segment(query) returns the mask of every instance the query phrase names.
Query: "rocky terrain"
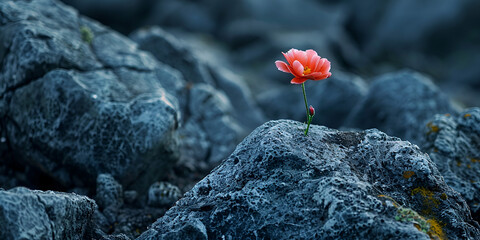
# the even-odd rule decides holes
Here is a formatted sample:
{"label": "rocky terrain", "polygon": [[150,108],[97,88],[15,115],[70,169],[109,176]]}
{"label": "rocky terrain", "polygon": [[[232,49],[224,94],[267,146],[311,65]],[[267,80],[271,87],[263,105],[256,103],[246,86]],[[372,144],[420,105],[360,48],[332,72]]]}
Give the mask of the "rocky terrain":
{"label": "rocky terrain", "polygon": [[[277,0],[228,2],[215,0],[177,1],[6,0],[0,2],[0,239],[291,239],[480,239],[480,84],[478,34],[474,25],[479,19],[474,10],[479,3],[467,0],[446,3],[407,1],[358,2],[352,1]],[[300,86],[289,84],[290,78],[276,70],[274,62],[292,47],[300,49],[314,49],[332,62],[332,77],[326,80],[306,82],[308,100],[317,110],[308,136],[303,135],[305,112]]]}

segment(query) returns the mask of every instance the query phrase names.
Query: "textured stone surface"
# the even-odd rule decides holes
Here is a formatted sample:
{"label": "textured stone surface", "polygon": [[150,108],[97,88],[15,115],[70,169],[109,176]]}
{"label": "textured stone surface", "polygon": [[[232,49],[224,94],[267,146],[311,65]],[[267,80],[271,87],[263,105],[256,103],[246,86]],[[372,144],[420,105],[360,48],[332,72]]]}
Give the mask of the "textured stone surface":
{"label": "textured stone surface", "polygon": [[[351,111],[366,94],[367,90],[366,84],[361,78],[336,71],[329,79],[318,81],[306,81],[306,91],[308,104],[314,106],[315,110],[315,116],[312,123],[322,125],[333,128],[339,128]],[[306,122],[305,105],[302,90],[300,84],[280,87],[274,88],[259,95],[258,100],[260,105],[268,117],[272,119],[289,119]]]}
{"label": "textured stone surface", "polygon": [[461,112],[458,116],[446,115],[437,115],[424,127],[425,141],[422,148],[428,153],[439,169],[448,185],[461,194],[468,204],[475,220],[480,221],[480,108],[472,108]]}
{"label": "textured stone surface", "polygon": [[84,236],[89,229],[89,225],[96,206],[94,201],[84,196],[48,191],[33,191],[22,187],[18,187],[7,191],[0,189],[0,238],[12,240],[17,239],[49,239],[53,240],[74,239],[84,239]]}
{"label": "textured stone surface", "polygon": [[168,207],[173,205],[182,195],[180,189],[176,186],[170,183],[166,182],[156,182],[150,186],[148,193],[148,205],[154,207]]}
{"label": "textured stone surface", "polygon": [[[34,1],[1,1],[0,6],[0,64],[0,110],[1,120],[5,125],[7,139],[17,157],[44,171],[65,187],[78,186],[94,187],[97,174],[109,173],[125,186],[145,191],[151,183],[178,159],[178,150],[173,131],[177,128],[180,117],[179,107],[175,97],[184,82],[178,72],[157,62],[153,57],[137,49],[135,44],[128,39],[90,20],[80,17],[76,11],[53,0]],[[92,34],[91,42],[81,34],[86,31]]]}
{"label": "textured stone surface", "polygon": [[422,129],[427,120],[436,114],[447,113],[456,113],[457,111],[452,105],[447,97],[426,77],[418,73],[408,70],[386,74],[381,76],[374,80],[370,86],[367,94],[351,112],[345,123],[345,127],[352,127],[364,129],[371,128],[377,128],[389,134],[418,144],[423,135]]}
{"label": "textured stone surface", "polygon": [[109,174],[100,174],[97,178],[96,193],[95,200],[101,209],[110,208],[120,208],[123,204],[123,189],[121,185]]}
{"label": "textured stone surface", "polygon": [[139,48],[151,52],[159,61],[179,70],[187,81],[191,83],[204,83],[213,86],[220,92],[225,94],[233,107],[230,111],[243,127],[249,132],[264,122],[263,116],[256,105],[250,92],[243,79],[238,75],[227,69],[228,64],[214,54],[212,55],[193,49],[192,43],[183,41],[169,33],[158,27],[153,27],[139,30],[131,34],[131,38],[139,44]]}
{"label": "textured stone surface", "polygon": [[181,141],[180,148],[182,149],[180,157],[180,162],[191,162],[195,165],[202,164],[198,162],[204,162],[210,166],[218,164],[220,161],[231,153],[240,139],[244,130],[237,120],[233,116],[232,112],[234,111],[227,97],[220,92],[216,91],[214,87],[206,84],[194,84],[189,91],[188,103],[186,111],[187,119],[182,128],[177,131],[178,137]]}
{"label": "textured stone surface", "polygon": [[[394,137],[390,137],[376,129],[359,132],[343,132],[313,125],[307,138],[303,134],[303,123],[283,120],[269,122],[256,129],[238,146],[233,154],[201,181],[147,231],[138,239],[328,239],[349,238],[369,239],[373,236],[379,239],[428,239],[432,238],[465,239],[480,239],[480,226],[472,219],[467,205],[460,195],[447,186],[439,172],[427,154],[421,152],[417,146]],[[429,224],[424,233],[415,226],[417,221]],[[402,214],[417,216],[415,222]]]}

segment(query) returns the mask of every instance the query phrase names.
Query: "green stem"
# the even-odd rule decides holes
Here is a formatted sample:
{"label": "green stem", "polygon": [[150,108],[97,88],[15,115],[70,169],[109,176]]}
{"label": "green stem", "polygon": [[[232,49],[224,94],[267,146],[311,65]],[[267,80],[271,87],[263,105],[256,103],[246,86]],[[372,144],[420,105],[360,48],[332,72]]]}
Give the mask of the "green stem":
{"label": "green stem", "polygon": [[307,101],[305,89],[305,85],[306,84],[302,83],[302,87],[304,99],[306,109],[307,121],[308,121],[309,117],[308,119],[309,115],[308,105]]}
{"label": "green stem", "polygon": [[308,123],[307,127],[305,131],[305,137],[307,135],[310,125],[311,121],[313,120],[313,116],[309,116],[308,119]]}
{"label": "green stem", "polygon": [[302,82],[302,87],[304,99],[306,109],[307,121],[308,125],[305,131],[305,136],[307,136],[309,128],[311,121],[312,120],[310,115],[309,112],[307,100],[305,88],[305,84],[303,83]]}

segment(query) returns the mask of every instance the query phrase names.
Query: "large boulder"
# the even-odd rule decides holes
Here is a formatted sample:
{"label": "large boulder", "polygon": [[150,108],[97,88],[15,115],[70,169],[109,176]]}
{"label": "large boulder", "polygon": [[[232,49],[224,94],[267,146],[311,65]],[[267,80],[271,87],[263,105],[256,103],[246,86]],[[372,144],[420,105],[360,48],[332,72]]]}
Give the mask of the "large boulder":
{"label": "large boulder", "polygon": [[374,129],[360,132],[344,132],[313,125],[307,137],[303,133],[304,123],[282,120],[268,122],[255,130],[238,146],[233,154],[201,181],[147,231],[140,236],[139,240],[156,239],[355,239],[369,239],[373,237],[380,239],[480,239],[480,225],[472,219],[467,205],[460,195],[447,186],[439,172],[427,154],[421,152],[417,146]]}
{"label": "large boulder", "polygon": [[132,41],[88,19],[81,17],[74,9],[52,0],[28,1],[0,1],[0,69],[0,118],[7,139],[16,159],[26,162],[48,174],[64,188],[75,186],[87,186],[93,188],[98,174],[109,173],[125,187],[144,191],[178,159],[178,146],[173,132],[178,126],[181,116],[176,95],[183,87],[184,81],[178,72],[167,66],[159,63],[147,53],[140,51]]}
{"label": "large boulder", "polygon": [[[306,84],[306,92],[309,105],[313,105],[315,109],[315,116],[312,122],[314,124],[322,125],[333,128],[339,128],[352,110],[362,98],[366,95],[367,89],[365,82],[360,78],[346,73],[336,72],[329,79],[321,81],[308,81]],[[305,105],[302,93],[302,89],[300,85],[291,85],[289,86],[281,86],[262,93],[258,97],[259,104],[270,119],[290,119],[300,121],[306,121]]]}
{"label": "large boulder", "polygon": [[458,110],[452,105],[450,101],[430,79],[423,75],[409,70],[405,70],[397,72],[390,73],[377,77],[371,84],[367,94],[357,105],[352,111],[343,126],[365,129],[370,128],[377,128],[389,134],[412,142],[418,144],[423,136],[423,127],[428,120],[436,114],[447,113],[455,114]]}
{"label": "large boulder", "polygon": [[22,187],[18,187],[6,191],[0,189],[0,238],[12,240],[29,239],[71,240],[78,239],[78,240],[85,239],[91,226],[91,220],[95,210],[96,206],[95,202],[87,197],[74,194],[60,193],[59,192],[31,190]]}
{"label": "large boulder", "polygon": [[448,185],[461,194],[468,204],[475,220],[480,221],[480,108],[472,108],[461,112],[458,116],[448,115],[437,115],[430,121],[426,124],[423,132],[425,136],[425,141],[422,145],[424,150],[428,153],[437,166]]}

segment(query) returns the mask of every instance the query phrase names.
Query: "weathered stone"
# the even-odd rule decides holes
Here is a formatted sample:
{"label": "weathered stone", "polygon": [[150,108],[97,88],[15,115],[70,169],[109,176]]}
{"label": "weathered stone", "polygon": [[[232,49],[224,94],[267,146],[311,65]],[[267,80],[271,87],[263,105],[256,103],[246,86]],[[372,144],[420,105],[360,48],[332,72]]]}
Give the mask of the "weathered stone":
{"label": "weathered stone", "polygon": [[254,101],[250,91],[240,76],[227,69],[226,64],[216,56],[207,56],[199,51],[195,51],[189,42],[184,42],[178,38],[158,27],[149,27],[151,28],[141,29],[131,34],[131,38],[139,44],[139,48],[150,52],[160,61],[180,71],[184,77],[186,81],[193,83],[204,83],[216,87],[217,90],[225,94],[233,107],[230,111],[233,115],[245,129],[246,132],[249,132],[264,122],[264,117]]}
{"label": "weathered stone", "polygon": [[183,75],[186,81],[197,83],[202,83],[213,84],[212,78],[206,66],[196,58],[181,40],[170,34],[159,27],[151,27],[138,30],[130,35],[131,39],[137,43],[140,49],[151,52],[158,60],[180,71]]}
{"label": "weathered stone", "polygon": [[461,194],[468,204],[475,220],[480,221],[480,121],[480,108],[472,108],[461,112],[458,116],[448,115],[436,115],[431,121],[426,124],[423,133],[425,137],[425,141],[422,145],[424,150],[428,153],[437,166],[448,185]]}
{"label": "weathered stone", "polygon": [[364,129],[371,128],[377,128],[389,134],[418,144],[422,137],[423,132],[422,129],[427,120],[436,114],[441,113],[456,113],[458,110],[454,108],[448,98],[426,77],[418,73],[407,70],[383,75],[374,80],[370,86],[368,93],[352,111],[344,124],[347,127],[352,127]]}
{"label": "weathered stone", "polygon": [[[357,104],[366,94],[367,88],[365,83],[361,78],[336,71],[329,79],[321,81],[307,81],[306,85],[306,92],[309,105],[313,105],[316,113],[312,123],[334,128],[339,128],[352,110]],[[291,85],[274,88],[266,92],[259,95],[258,101],[267,116],[272,119],[290,119],[300,121],[306,121],[305,105],[302,93],[302,89],[300,85]]]}
{"label": "weathered stone", "polygon": [[185,111],[186,121],[183,125],[177,132],[177,136],[180,140],[180,163],[201,168],[210,168],[216,165],[226,156],[232,152],[239,141],[244,129],[240,126],[238,121],[234,118],[232,112],[234,111],[227,97],[222,93],[215,90],[212,86],[205,84],[194,84],[189,91],[188,96],[189,101]]}
{"label": "weathered stone", "polygon": [[7,191],[0,189],[0,238],[12,240],[19,239],[49,239],[53,240],[74,239],[82,240],[89,229],[90,222],[96,207],[95,202],[87,197],[74,194],[60,193],[59,192],[30,190],[22,187],[18,187]]}
{"label": "weathered stone", "polygon": [[120,208],[123,204],[123,190],[121,185],[109,174],[99,174],[97,178],[96,194],[95,199],[100,209],[104,209],[108,207],[113,208]]}
{"label": "weathered stone", "polygon": [[303,123],[283,120],[269,122],[256,129],[239,145],[233,154],[201,181],[148,230],[140,236],[139,240],[154,239],[355,239],[369,239],[373,237],[380,239],[428,239],[432,238],[447,239],[480,239],[480,225],[472,219],[469,209],[462,197],[448,186],[427,154],[421,152],[417,146],[374,129],[360,132],[344,132],[313,125],[307,137],[303,135]]}
{"label": "weathered stone", "polygon": [[180,189],[176,186],[168,182],[156,182],[150,186],[148,193],[148,205],[154,207],[168,207],[174,204],[182,195]]}
{"label": "weathered stone", "polygon": [[189,112],[189,117],[188,121],[192,121],[197,122],[200,129],[205,132],[207,138],[210,146],[207,156],[207,162],[211,164],[217,164],[232,152],[239,141],[243,130],[239,123],[232,115],[233,110],[227,96],[215,90],[212,86],[204,84],[196,84],[190,89]]}
{"label": "weathered stone", "polygon": [[[173,133],[180,121],[180,113],[176,95],[183,87],[184,81],[177,71],[159,63],[147,53],[140,51],[132,41],[90,20],[79,17],[75,10],[53,0],[34,1],[1,1],[0,6],[0,64],[0,103],[1,125],[5,125],[6,136],[16,157],[32,165],[48,174],[66,188],[82,186],[93,188],[98,174],[109,173],[125,187],[143,191],[178,159],[178,146]],[[86,28],[91,34],[91,41],[86,41],[82,35]]]}

